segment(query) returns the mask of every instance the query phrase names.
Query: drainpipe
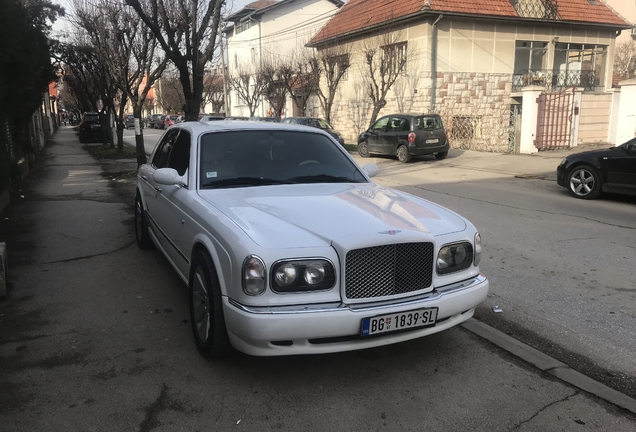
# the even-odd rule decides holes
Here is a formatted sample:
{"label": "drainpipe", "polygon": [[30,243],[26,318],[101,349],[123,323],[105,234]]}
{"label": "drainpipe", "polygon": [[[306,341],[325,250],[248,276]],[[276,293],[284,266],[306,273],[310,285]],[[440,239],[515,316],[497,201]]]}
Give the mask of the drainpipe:
{"label": "drainpipe", "polygon": [[436,104],[437,71],[437,60],[438,38],[438,29],[437,25],[441,20],[443,18],[443,14],[440,14],[437,18],[432,24],[431,47],[431,79],[430,100],[430,104],[429,111],[432,112],[434,111]]}

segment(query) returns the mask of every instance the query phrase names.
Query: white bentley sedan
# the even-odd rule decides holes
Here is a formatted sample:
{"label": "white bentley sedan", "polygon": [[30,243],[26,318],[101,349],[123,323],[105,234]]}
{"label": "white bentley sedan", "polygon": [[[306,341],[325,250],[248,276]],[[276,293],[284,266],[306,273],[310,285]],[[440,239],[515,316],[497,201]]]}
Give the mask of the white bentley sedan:
{"label": "white bentley sedan", "polygon": [[474,226],[458,214],[421,198],[375,184],[370,180],[379,170],[373,163],[360,168],[345,149],[324,131],[313,128],[272,123],[219,121],[215,122],[185,122],[167,129],[147,163],[139,168],[135,210],[136,241],[141,248],[156,246],[167,258],[189,289],[191,327],[198,350],[207,357],[221,357],[232,347],[246,353],[261,356],[324,353],[360,349],[396,343],[442,331],[469,319],[488,293],[489,282],[480,272],[481,238]]}

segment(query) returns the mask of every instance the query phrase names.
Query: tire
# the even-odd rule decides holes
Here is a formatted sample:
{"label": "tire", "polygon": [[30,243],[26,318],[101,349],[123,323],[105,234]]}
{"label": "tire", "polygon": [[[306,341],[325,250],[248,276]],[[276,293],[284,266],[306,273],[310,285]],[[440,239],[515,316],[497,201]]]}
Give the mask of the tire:
{"label": "tire", "polygon": [[212,260],[207,252],[201,251],[196,253],[192,261],[189,282],[189,292],[190,320],[196,347],[203,356],[209,358],[221,358],[229,353],[231,346],[225,325],[222,304],[222,297],[217,274]]}
{"label": "tire", "polygon": [[405,145],[400,145],[397,150],[396,153],[397,156],[399,161],[403,163],[409,163],[411,159],[411,155],[408,149]]}
{"label": "tire", "polygon": [[448,150],[444,152],[439,152],[435,154],[435,156],[437,160],[441,160],[445,159],[448,155]]}
{"label": "tire", "polygon": [[368,144],[366,142],[362,142],[358,144],[357,149],[358,154],[362,157],[366,158],[370,156],[370,153],[368,148]]}
{"label": "tire", "polygon": [[143,204],[140,197],[139,192],[137,192],[135,202],[135,236],[137,244],[140,249],[145,250],[152,248],[154,244],[149,234],[148,229],[147,221],[144,212],[143,208]]}
{"label": "tire", "polygon": [[574,197],[582,199],[596,199],[601,193],[601,178],[595,169],[588,165],[580,165],[573,168],[569,173],[567,179],[567,185],[568,189]]}

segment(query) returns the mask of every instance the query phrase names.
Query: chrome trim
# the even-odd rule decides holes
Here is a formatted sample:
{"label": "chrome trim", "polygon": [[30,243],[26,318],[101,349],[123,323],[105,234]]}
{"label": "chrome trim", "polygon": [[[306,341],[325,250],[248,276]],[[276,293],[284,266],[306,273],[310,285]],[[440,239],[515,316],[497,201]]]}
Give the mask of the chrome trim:
{"label": "chrome trim", "polygon": [[230,298],[228,299],[230,304],[239,309],[247,313],[272,315],[281,314],[297,314],[344,311],[357,312],[381,310],[396,307],[401,307],[416,306],[422,303],[437,300],[445,295],[452,294],[467,289],[473,288],[483,283],[488,279],[480,273],[478,276],[467,280],[455,283],[438,288],[433,291],[404,302],[394,303],[387,302],[370,304],[362,304],[350,305],[335,302],[329,303],[306,305],[276,306],[251,306],[243,305]]}

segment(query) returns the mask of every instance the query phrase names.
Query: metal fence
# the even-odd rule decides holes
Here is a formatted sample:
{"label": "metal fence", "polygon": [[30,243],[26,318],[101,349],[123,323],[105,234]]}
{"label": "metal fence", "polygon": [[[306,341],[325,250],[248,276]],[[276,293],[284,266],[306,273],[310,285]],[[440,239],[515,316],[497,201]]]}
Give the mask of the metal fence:
{"label": "metal fence", "polygon": [[512,0],[510,1],[520,17],[535,18],[539,18],[553,20],[562,20],[558,10],[558,5],[556,0]]}
{"label": "metal fence", "polygon": [[572,70],[568,71],[552,70],[524,70],[513,74],[512,89],[513,92],[519,92],[524,87],[532,85],[543,86],[548,92],[560,91],[572,87],[582,87],[584,92],[593,92],[598,84],[598,80],[596,76],[596,72],[591,70],[587,71],[580,71]]}
{"label": "metal fence", "polygon": [[510,135],[510,115],[508,110],[499,111],[462,109],[443,109],[439,113],[443,120],[451,147],[459,149],[506,153],[511,152]]}

